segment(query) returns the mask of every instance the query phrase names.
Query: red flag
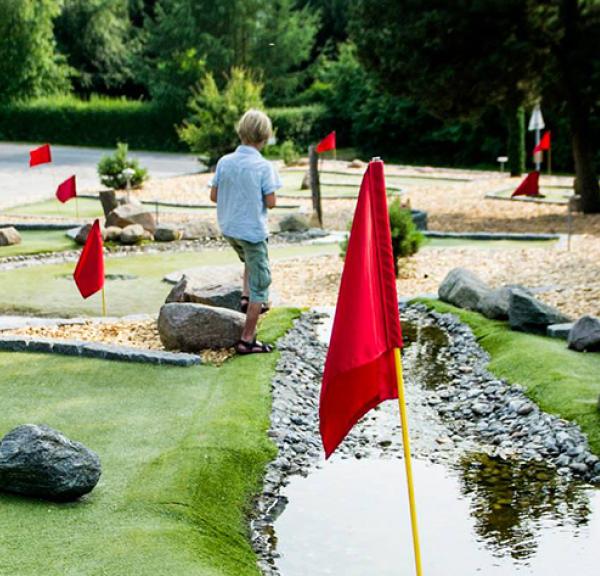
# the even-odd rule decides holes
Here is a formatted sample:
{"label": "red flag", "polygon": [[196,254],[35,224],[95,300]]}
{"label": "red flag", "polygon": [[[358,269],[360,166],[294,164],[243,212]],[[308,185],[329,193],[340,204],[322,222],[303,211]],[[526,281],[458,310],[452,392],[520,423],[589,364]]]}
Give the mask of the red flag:
{"label": "red flag", "polygon": [[369,165],[362,182],[348,246],[330,344],[323,378],[320,401],[320,429],[326,457],[329,457],[353,426],[364,414],[384,400],[397,398],[397,380],[393,350],[402,346],[390,228],[382,161],[373,161]]}
{"label": "red flag", "polygon": [[67,202],[68,200],[77,196],[76,191],[76,179],[75,174],[59,185],[56,192],[56,196],[59,201],[63,203]]}
{"label": "red flag", "polygon": [[50,145],[46,144],[42,146],[30,151],[30,159],[29,166],[33,167],[40,164],[49,163],[52,161],[51,154]]}
{"label": "red flag", "polygon": [[518,187],[513,193],[511,197],[520,196],[542,196],[539,192],[539,174],[538,170],[533,172],[529,173]]}
{"label": "red flag", "polygon": [[551,146],[551,131],[546,131],[540,140],[540,141],[534,148],[533,153],[535,154],[539,152],[544,151],[550,150]]}
{"label": "red flag", "polygon": [[336,149],[336,133],[337,132],[333,131],[329,134],[319,142],[316,148],[316,152],[319,153],[334,149]]}
{"label": "red flag", "polygon": [[78,288],[83,298],[87,298],[102,289],[104,285],[104,271],[103,244],[99,221],[100,220],[96,219],[90,231],[73,275]]}

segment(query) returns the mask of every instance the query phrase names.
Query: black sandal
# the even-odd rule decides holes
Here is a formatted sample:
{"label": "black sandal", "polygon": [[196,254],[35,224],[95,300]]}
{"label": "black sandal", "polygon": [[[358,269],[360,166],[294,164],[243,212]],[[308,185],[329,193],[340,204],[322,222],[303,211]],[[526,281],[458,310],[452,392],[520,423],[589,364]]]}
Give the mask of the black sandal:
{"label": "black sandal", "polygon": [[244,355],[260,353],[269,353],[273,351],[273,347],[268,344],[264,344],[255,339],[251,342],[240,339],[236,345],[236,352],[241,355]]}

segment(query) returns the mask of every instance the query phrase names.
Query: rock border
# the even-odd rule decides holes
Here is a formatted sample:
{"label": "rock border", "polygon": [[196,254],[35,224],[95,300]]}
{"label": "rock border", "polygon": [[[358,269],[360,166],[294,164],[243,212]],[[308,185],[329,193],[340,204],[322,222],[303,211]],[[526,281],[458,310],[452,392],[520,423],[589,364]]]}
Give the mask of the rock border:
{"label": "rock border", "polygon": [[18,352],[51,353],[69,356],[159,365],[171,365],[183,367],[189,367],[202,364],[201,357],[192,354],[153,350],[107,344],[96,342],[87,342],[75,340],[63,340],[46,338],[13,337],[0,335],[0,351]]}

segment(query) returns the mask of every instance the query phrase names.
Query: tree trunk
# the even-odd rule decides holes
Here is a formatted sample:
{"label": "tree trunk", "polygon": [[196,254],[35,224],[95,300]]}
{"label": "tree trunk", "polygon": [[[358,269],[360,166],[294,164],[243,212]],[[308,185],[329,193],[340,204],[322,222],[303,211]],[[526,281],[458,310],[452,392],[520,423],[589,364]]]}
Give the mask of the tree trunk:
{"label": "tree trunk", "polygon": [[577,45],[580,13],[578,0],[561,0],[560,13],[561,22],[564,28],[564,36],[559,49],[558,58],[566,100],[569,117],[572,142],[572,149],[575,167],[575,192],[581,196],[581,205],[584,213],[600,213],[600,190],[589,133],[590,115],[590,107],[586,100],[581,87]]}
{"label": "tree trunk", "polygon": [[519,176],[526,170],[525,161],[525,112],[522,106],[508,108],[508,151],[510,172],[511,176]]}

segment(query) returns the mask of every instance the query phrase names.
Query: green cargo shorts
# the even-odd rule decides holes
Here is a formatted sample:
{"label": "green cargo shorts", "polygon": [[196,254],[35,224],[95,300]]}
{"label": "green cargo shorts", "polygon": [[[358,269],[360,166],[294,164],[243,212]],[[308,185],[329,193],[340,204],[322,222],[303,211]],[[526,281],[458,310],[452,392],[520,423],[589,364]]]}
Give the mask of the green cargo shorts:
{"label": "green cargo shorts", "polygon": [[238,255],[240,259],[247,267],[249,272],[250,302],[263,303],[268,302],[268,289],[271,283],[271,274],[268,255],[268,245],[267,240],[257,243],[253,243],[243,240],[224,236],[231,245]]}

